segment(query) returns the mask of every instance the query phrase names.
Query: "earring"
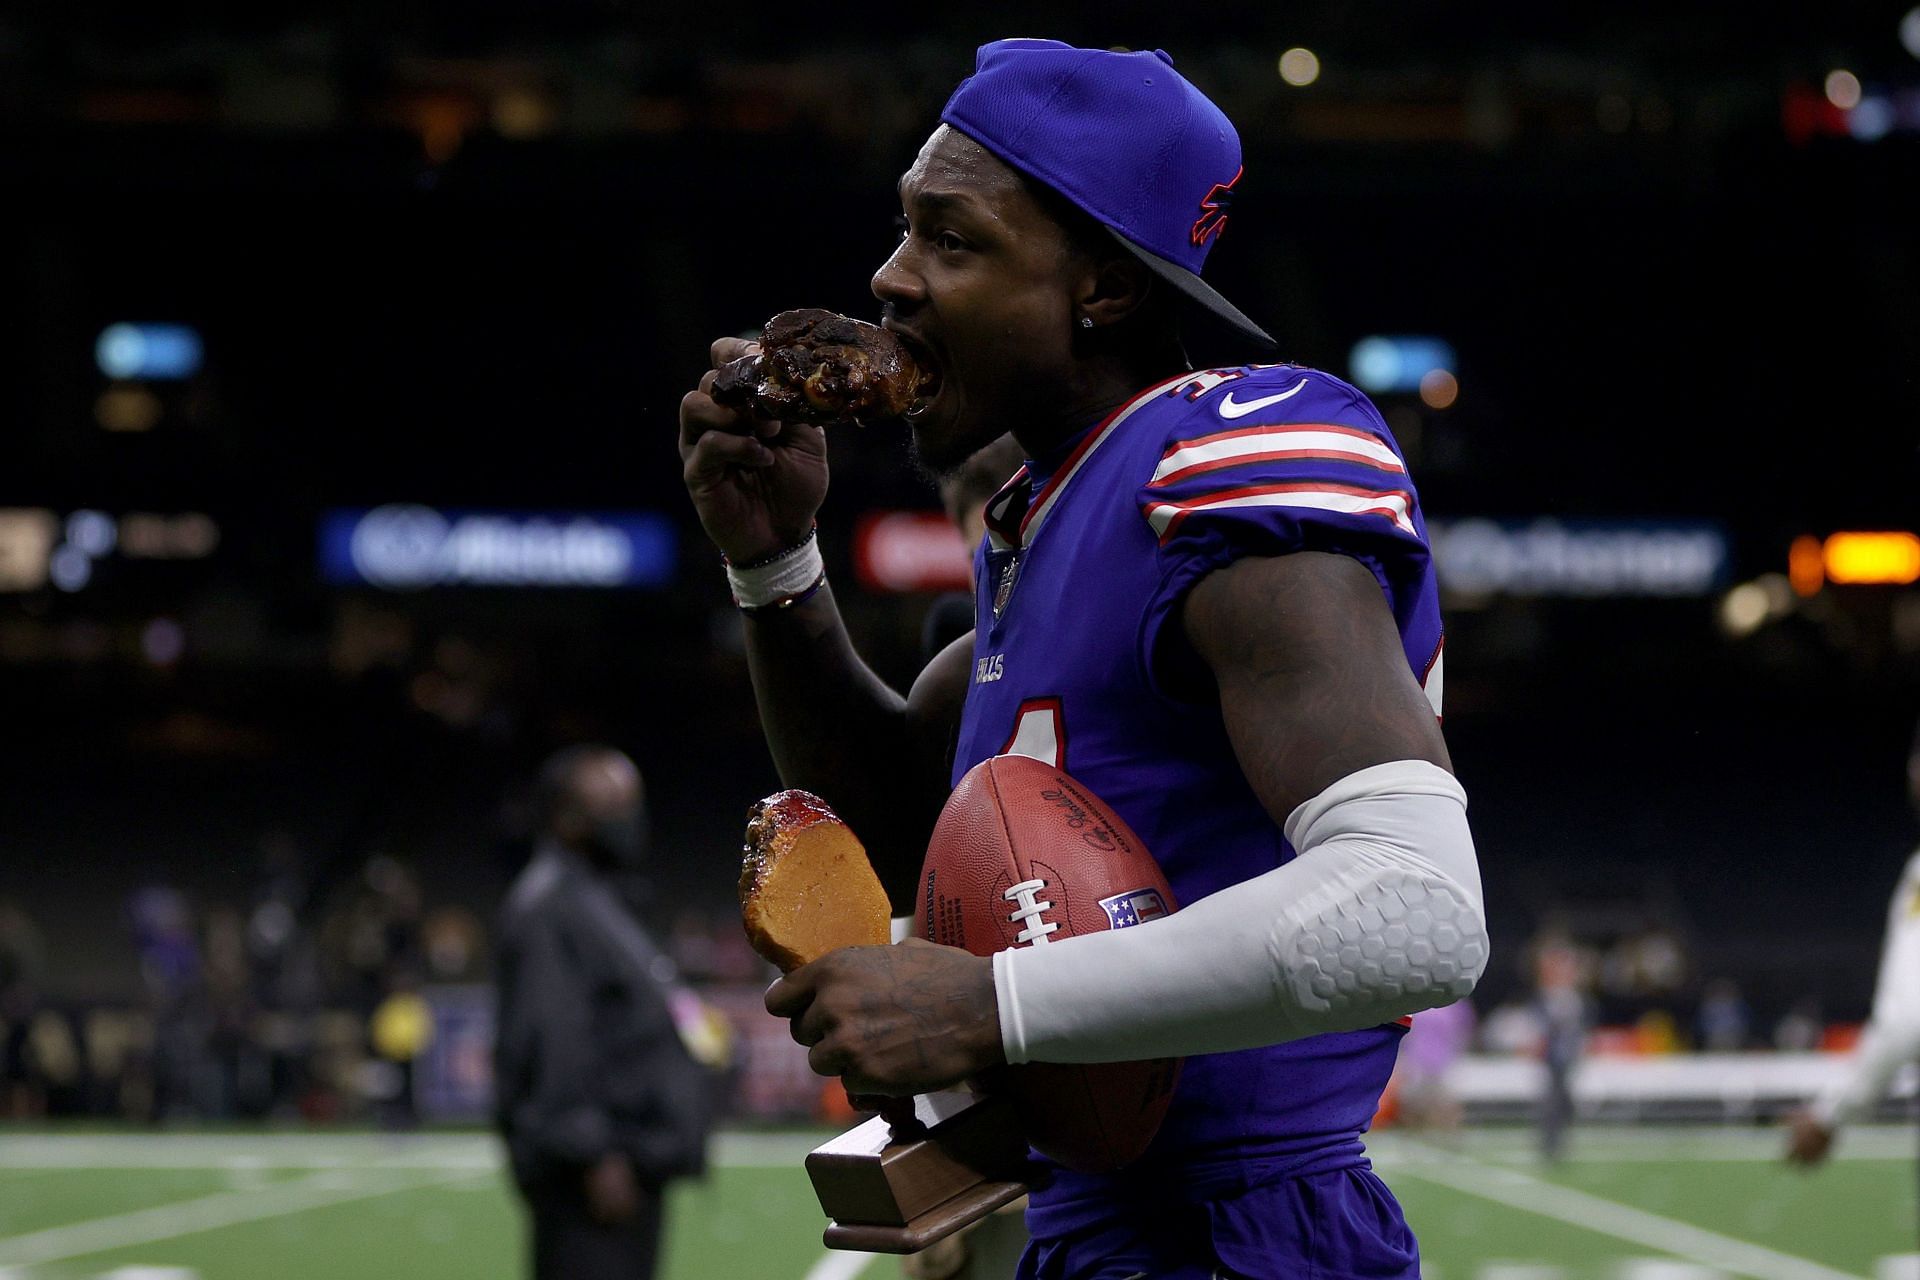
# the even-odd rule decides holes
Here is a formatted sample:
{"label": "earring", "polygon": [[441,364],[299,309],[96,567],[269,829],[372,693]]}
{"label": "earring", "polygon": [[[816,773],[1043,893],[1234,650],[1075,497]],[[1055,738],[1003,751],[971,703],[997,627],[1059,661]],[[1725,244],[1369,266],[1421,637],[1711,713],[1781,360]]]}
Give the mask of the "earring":
{"label": "earring", "polygon": [[1079,325],[1084,329],[1092,329],[1094,326],[1094,322],[1090,316],[1083,316],[1079,320]]}

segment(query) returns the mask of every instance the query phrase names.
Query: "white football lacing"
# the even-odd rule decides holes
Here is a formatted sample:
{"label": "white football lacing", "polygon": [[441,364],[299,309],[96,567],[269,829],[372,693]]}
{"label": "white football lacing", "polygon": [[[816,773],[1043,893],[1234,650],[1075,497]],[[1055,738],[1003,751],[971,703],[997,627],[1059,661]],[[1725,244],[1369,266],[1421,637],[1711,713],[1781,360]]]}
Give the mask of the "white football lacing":
{"label": "white football lacing", "polygon": [[1015,885],[1004,891],[1003,896],[1008,901],[1017,901],[1019,907],[1008,917],[1011,922],[1025,926],[1017,936],[1016,943],[1049,943],[1049,935],[1060,927],[1058,922],[1041,920],[1042,914],[1053,908],[1051,901],[1036,901],[1036,893],[1047,884],[1043,879],[1032,879]]}

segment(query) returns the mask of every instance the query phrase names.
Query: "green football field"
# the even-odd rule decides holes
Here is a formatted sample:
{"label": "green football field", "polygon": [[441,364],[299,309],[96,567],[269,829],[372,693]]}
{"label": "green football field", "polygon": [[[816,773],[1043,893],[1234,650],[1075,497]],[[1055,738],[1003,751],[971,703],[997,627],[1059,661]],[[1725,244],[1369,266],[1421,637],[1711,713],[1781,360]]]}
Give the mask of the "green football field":
{"label": "green football field", "polygon": [[[522,1228],[490,1138],[461,1134],[394,1139],[371,1135],[249,1134],[8,1133],[0,1129],[0,1278],[61,1280],[323,1280],[388,1276],[417,1280],[501,1280],[521,1274]],[[1899,1128],[1850,1132],[1836,1160],[1811,1176],[1781,1166],[1777,1130],[1597,1129],[1580,1133],[1568,1161],[1549,1169],[1534,1160],[1524,1130],[1477,1131],[1446,1146],[1387,1133],[1373,1141],[1376,1164],[1400,1197],[1425,1249],[1427,1276],[1451,1280],[1552,1280],[1563,1277],[1680,1280],[1739,1275],[1764,1280],[1911,1279],[1917,1276],[1914,1135]],[[897,1276],[895,1261],[829,1253],[819,1245],[821,1221],[799,1161],[818,1135],[729,1134],[718,1140],[710,1180],[678,1190],[672,1201],[665,1275],[673,1280],[713,1277],[832,1280]]]}

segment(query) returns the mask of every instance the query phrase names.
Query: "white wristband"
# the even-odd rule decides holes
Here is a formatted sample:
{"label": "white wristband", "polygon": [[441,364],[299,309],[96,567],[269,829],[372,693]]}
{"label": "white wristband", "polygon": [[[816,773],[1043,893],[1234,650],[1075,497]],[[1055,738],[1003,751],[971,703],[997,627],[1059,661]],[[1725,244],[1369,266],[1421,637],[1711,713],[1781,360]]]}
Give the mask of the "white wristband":
{"label": "white wristband", "polygon": [[727,565],[728,579],[736,604],[743,608],[752,609],[778,606],[796,599],[817,585],[824,576],[825,569],[817,538],[810,536],[806,542],[766,563],[750,568]]}

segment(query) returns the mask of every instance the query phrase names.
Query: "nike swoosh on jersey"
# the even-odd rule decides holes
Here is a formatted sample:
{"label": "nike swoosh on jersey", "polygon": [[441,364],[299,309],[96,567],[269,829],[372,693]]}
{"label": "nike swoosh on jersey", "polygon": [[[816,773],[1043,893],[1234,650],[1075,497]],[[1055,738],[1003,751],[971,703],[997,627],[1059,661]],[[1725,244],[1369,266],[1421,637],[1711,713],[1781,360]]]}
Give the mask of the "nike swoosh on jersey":
{"label": "nike swoosh on jersey", "polygon": [[1242,403],[1235,401],[1230,390],[1218,406],[1220,416],[1229,420],[1237,419],[1288,399],[1303,390],[1309,380],[1303,377],[1295,386],[1284,392]]}

